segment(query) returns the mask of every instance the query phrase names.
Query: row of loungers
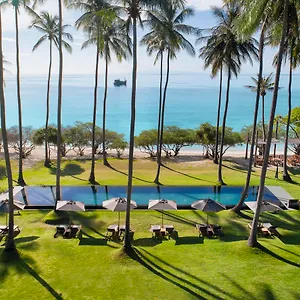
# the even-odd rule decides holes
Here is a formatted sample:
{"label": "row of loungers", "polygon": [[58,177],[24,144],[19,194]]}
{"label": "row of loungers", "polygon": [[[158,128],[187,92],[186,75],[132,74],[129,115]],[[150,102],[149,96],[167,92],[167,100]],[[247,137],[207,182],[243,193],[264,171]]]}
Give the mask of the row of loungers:
{"label": "row of loungers", "polygon": [[[270,223],[259,223],[257,227],[258,231],[258,235],[267,236],[275,236],[279,237],[281,236],[279,232],[277,230],[277,226],[274,226]],[[248,226],[251,230],[252,228],[252,224],[250,223],[249,222]]]}
{"label": "row of loungers", "polygon": [[[5,237],[5,240],[8,235],[8,226],[6,225],[0,225],[0,243]],[[18,226],[16,225],[14,225],[14,237],[16,237],[20,232],[20,230]]]}

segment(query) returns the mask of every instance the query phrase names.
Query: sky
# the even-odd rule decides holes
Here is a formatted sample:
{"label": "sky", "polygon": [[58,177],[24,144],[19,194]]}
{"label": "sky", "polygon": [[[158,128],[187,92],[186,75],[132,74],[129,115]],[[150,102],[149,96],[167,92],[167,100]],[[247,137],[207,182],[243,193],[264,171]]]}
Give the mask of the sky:
{"label": "sky", "polygon": [[[32,48],[41,35],[37,30],[28,28],[32,21],[31,17],[21,10],[19,24],[20,47],[21,75],[46,75],[48,70],[49,56],[49,44],[45,43],[39,47],[36,51],[32,52]],[[79,74],[93,74],[95,62],[95,48],[91,47],[81,51],[81,46],[86,37],[82,32],[70,27],[69,31],[73,36],[74,40],[72,44],[73,51],[72,54],[65,53],[64,60],[64,74],[72,75]],[[7,8],[3,13],[3,49],[5,58],[9,63],[6,67],[10,72],[8,76],[15,76],[15,35],[14,12],[11,8]],[[187,0],[187,4],[195,9],[195,15],[185,22],[199,28],[209,28],[217,23],[210,11],[211,5],[222,6],[222,0]],[[180,52],[177,57],[177,60],[173,60],[171,64],[171,72],[187,72],[191,73],[204,72],[209,73],[209,70],[204,70],[202,60],[197,57],[192,57],[185,53]],[[153,65],[154,57],[149,57],[146,52],[144,47],[139,47],[138,56],[138,71],[141,73],[157,73],[159,70],[159,65]],[[131,60],[119,63],[114,60],[110,65],[110,74],[114,74],[119,75],[131,73]],[[63,20],[64,24],[69,24],[73,26],[75,22],[80,15],[80,11],[77,11],[64,9]],[[58,14],[57,1],[49,0],[43,6],[37,9],[37,11],[47,11],[53,14]],[[272,48],[266,51],[265,68],[265,73],[269,73],[273,71],[272,64],[272,58],[275,52]],[[249,64],[245,64],[242,69],[242,74],[256,74],[258,67],[256,63],[253,67]],[[58,74],[57,59],[57,51],[54,52],[53,74]],[[138,34],[140,38],[147,32],[139,29]],[[100,73],[104,74],[104,63],[100,67]],[[191,42],[195,41],[195,37],[191,37]],[[283,72],[287,72],[287,67],[284,67]],[[196,46],[197,53],[200,46]]]}

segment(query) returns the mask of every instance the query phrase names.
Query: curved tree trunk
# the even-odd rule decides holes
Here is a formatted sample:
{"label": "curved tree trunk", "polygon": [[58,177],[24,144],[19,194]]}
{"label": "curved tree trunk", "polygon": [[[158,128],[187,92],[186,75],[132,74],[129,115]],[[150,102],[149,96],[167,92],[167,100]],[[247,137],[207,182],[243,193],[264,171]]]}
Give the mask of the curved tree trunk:
{"label": "curved tree trunk", "polygon": [[92,152],[91,169],[89,178],[89,182],[93,184],[95,183],[95,138],[97,110],[97,106],[98,86],[98,82],[99,62],[99,47],[98,42],[97,40],[96,59],[95,77],[94,94],[94,101],[93,116],[92,135]]}
{"label": "curved tree trunk", "polygon": [[18,107],[18,111],[19,133],[19,163],[18,180],[18,184],[22,186],[26,185],[26,184],[23,177],[23,147],[22,120],[22,111],[21,92],[20,71],[20,60],[19,39],[19,35],[18,14],[18,10],[16,6],[14,8],[15,16],[16,44],[16,56],[17,78],[17,91]]}
{"label": "curved tree trunk", "polygon": [[106,132],[106,109],[107,99],[108,81],[108,58],[106,53],[105,64],[105,82],[104,91],[103,110],[103,162],[105,166],[108,166],[109,164],[107,160],[106,149],[105,150]]}
{"label": "curved tree trunk", "polygon": [[163,141],[164,123],[165,112],[165,108],[167,92],[168,85],[169,81],[170,65],[170,51],[168,51],[167,60],[167,69],[166,80],[164,89],[162,106],[161,119],[160,138],[159,150],[158,152],[159,158],[158,162],[159,161],[157,168],[157,172],[156,177],[154,181],[156,184],[160,184],[159,177],[160,177],[161,161],[161,157]]}
{"label": "curved tree trunk", "polygon": [[124,249],[127,254],[130,252],[132,248],[131,244],[130,227],[130,205],[132,190],[133,168],[134,143],[135,123],[136,90],[137,78],[137,19],[137,15],[133,20],[132,31],[133,29],[133,59],[132,80],[132,84],[131,107],[131,112],[130,135],[129,152],[128,175],[127,197],[126,216],[125,230]]}
{"label": "curved tree trunk", "polygon": [[265,182],[267,171],[269,154],[270,150],[273,130],[273,126],[275,114],[277,103],[279,84],[281,69],[282,61],[284,50],[284,43],[286,34],[288,19],[288,8],[289,0],[284,1],[283,26],[282,35],[279,49],[278,54],[278,61],[276,69],[276,74],[275,78],[273,96],[271,110],[270,114],[269,125],[266,144],[263,163],[262,167],[260,180],[259,191],[257,197],[257,206],[252,223],[252,226],[248,240],[248,246],[253,247],[257,246],[258,242],[257,241],[257,229],[264,192]]}
{"label": "curved tree trunk", "polygon": [[56,181],[56,201],[60,201],[61,199],[60,181],[61,171],[61,146],[62,142],[61,138],[62,130],[61,131],[62,125],[62,116],[61,118],[62,110],[62,92],[63,70],[63,61],[62,38],[62,0],[58,0],[59,10],[59,67],[58,90],[58,96],[57,119],[57,158]]}
{"label": "curved tree trunk", "polygon": [[45,159],[44,166],[46,167],[50,167],[50,160],[48,146],[48,130],[49,120],[50,100],[50,85],[51,81],[52,63],[52,40],[50,40],[50,44],[49,63],[48,77],[47,88],[46,109],[46,113],[45,132]]}
{"label": "curved tree trunk", "polygon": [[248,169],[245,185],[242,193],[238,203],[234,206],[232,210],[237,213],[241,210],[243,204],[248,194],[248,191],[251,177],[253,160],[257,134],[256,133],[257,122],[259,106],[260,94],[262,77],[263,69],[263,58],[264,42],[265,22],[262,27],[261,32],[259,46],[259,66],[258,81],[258,85],[256,93],[256,99],[254,112],[253,127],[251,138],[251,143],[249,160]]}
{"label": "curved tree trunk", "polygon": [[1,121],[1,125],[3,144],[5,162],[6,168],[6,172],[8,184],[9,204],[9,224],[8,235],[5,247],[5,251],[15,251],[14,234],[14,221],[13,198],[13,183],[11,167],[9,153],[6,126],[5,102],[4,87],[3,60],[2,37],[2,19],[1,6],[0,8],[0,99]]}
{"label": "curved tree trunk", "polygon": [[226,99],[224,113],[222,127],[222,131],[220,149],[219,161],[218,170],[218,181],[220,185],[224,185],[225,183],[223,182],[222,175],[222,165],[223,153],[223,149],[225,137],[226,122],[228,109],[229,99],[230,84],[231,78],[231,71],[229,66],[228,69],[227,88],[226,95]]}
{"label": "curved tree trunk", "polygon": [[[292,182],[292,180],[288,172],[287,163],[288,142],[289,136],[289,131],[291,114],[292,106],[292,85],[293,65],[293,53],[291,53],[290,56],[290,66],[289,75],[288,94],[288,112],[286,126],[285,138],[284,149],[283,169],[283,180],[288,182]],[[293,43],[292,41],[291,49],[293,49]]]}
{"label": "curved tree trunk", "polygon": [[223,65],[221,65],[220,73],[220,77],[219,94],[218,104],[217,117],[216,132],[216,136],[215,151],[213,163],[218,164],[218,155],[219,137],[219,130],[220,116],[221,108],[222,92],[223,74]]}
{"label": "curved tree trunk", "polygon": [[157,134],[157,164],[159,165],[161,162],[161,155],[159,155],[160,136],[161,124],[161,120],[162,102],[162,95],[163,87],[162,89],[163,79],[163,51],[161,51],[160,70],[160,83],[159,87],[160,91],[159,100],[158,119]]}

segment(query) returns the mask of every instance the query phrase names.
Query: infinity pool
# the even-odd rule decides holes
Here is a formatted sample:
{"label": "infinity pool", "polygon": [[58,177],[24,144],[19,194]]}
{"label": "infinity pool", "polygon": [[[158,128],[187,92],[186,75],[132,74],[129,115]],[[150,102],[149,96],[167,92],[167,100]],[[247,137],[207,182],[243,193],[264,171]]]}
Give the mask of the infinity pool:
{"label": "infinity pool", "polygon": [[[205,198],[210,198],[220,202],[227,206],[235,205],[238,201],[244,187],[231,187],[227,186],[221,187],[214,187],[176,186],[139,186],[133,188],[132,199],[137,202],[138,206],[145,207],[148,203],[149,199],[163,199],[175,200],[180,207],[189,207],[193,201]],[[91,207],[95,206],[100,207],[103,201],[115,197],[126,197],[126,187],[110,186],[65,186],[61,188],[63,200],[71,200],[84,202],[86,206]],[[14,197],[31,207],[53,207],[55,204],[55,187],[49,186],[43,187],[27,186],[24,191],[19,193]],[[248,196],[246,201],[255,201],[257,193],[258,187],[254,186],[249,188]],[[279,201],[266,187],[265,192],[264,199],[274,201]]]}

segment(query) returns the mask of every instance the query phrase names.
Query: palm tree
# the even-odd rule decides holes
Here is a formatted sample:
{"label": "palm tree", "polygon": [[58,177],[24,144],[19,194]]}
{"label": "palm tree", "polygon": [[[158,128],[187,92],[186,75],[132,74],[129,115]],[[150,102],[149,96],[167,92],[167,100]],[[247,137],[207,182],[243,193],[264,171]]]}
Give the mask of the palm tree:
{"label": "palm tree", "polygon": [[160,71],[159,94],[158,117],[157,134],[157,154],[158,156],[158,151],[160,144],[160,139],[161,113],[162,109],[163,87],[163,71],[164,53],[166,50],[166,43],[165,38],[160,32],[157,36],[157,32],[152,30],[152,31],[148,33],[141,39],[140,44],[142,45],[146,45],[148,55],[151,56],[155,51],[156,53],[155,59],[154,61],[154,65],[156,64],[159,59],[160,61]]}
{"label": "palm tree", "polygon": [[12,251],[15,249],[14,236],[14,221],[13,198],[13,184],[11,166],[10,162],[8,144],[6,126],[5,102],[4,89],[3,59],[2,38],[2,20],[1,5],[0,8],[0,99],[1,121],[1,128],[2,140],[4,151],[4,155],[6,168],[6,172],[8,184],[9,200],[9,224],[8,237],[6,242],[5,251]]}
{"label": "palm tree", "polygon": [[[300,60],[300,48],[299,37],[300,39],[298,12],[300,7],[298,2],[294,1],[290,1],[288,9],[288,24],[287,28],[284,52],[284,63],[289,62],[289,72],[288,95],[288,111],[286,124],[285,141],[284,148],[283,171],[283,180],[290,182],[293,182],[288,172],[287,163],[288,140],[289,136],[290,122],[292,106],[292,84],[293,70],[296,69],[299,64]],[[273,46],[278,44],[280,40],[277,35],[276,25],[275,27],[270,38],[270,42]],[[277,62],[277,55],[274,59],[275,66]]]}
{"label": "palm tree", "polygon": [[[148,7],[152,8],[156,6],[160,5],[167,0],[122,0],[123,6],[128,16],[127,21],[127,28],[132,28],[133,57],[132,66],[132,83],[131,106],[130,136],[129,149],[128,178],[127,193],[127,200],[125,229],[124,250],[127,254],[131,251],[130,228],[130,205],[132,190],[133,168],[134,141],[135,123],[135,112],[136,94],[137,72],[137,24],[140,19],[141,21],[141,15],[142,9]],[[186,2],[183,0],[168,0],[178,5],[182,5]]]}
{"label": "palm tree", "polygon": [[[87,47],[87,46],[95,43],[96,47],[95,81],[94,88],[94,96],[93,115],[92,138],[92,152],[91,169],[89,179],[90,183],[95,183],[95,156],[96,122],[97,113],[98,91],[99,55],[100,55],[100,34],[101,22],[102,22],[106,12],[111,8],[109,3],[103,0],[97,1],[90,0],[86,1],[78,1],[71,5],[73,7],[82,9],[84,12],[82,16],[75,22],[76,27],[85,29],[91,35],[91,29],[94,28],[93,33],[93,37],[92,42],[87,42],[83,48]],[[104,165],[106,162],[104,156]]]}
{"label": "palm tree", "polygon": [[147,23],[151,29],[150,33],[145,37],[149,39],[152,35],[149,46],[153,43],[153,38],[156,42],[159,53],[163,50],[167,50],[167,62],[166,79],[163,94],[161,110],[161,117],[160,119],[161,123],[158,129],[160,130],[159,135],[159,146],[157,156],[157,173],[154,182],[160,184],[159,180],[161,164],[161,159],[163,139],[164,123],[166,99],[169,80],[170,68],[170,60],[176,58],[176,51],[185,50],[191,55],[195,55],[195,50],[193,46],[183,35],[184,34],[188,35],[197,31],[194,27],[184,24],[185,19],[193,15],[193,10],[189,8],[180,8],[172,3],[165,1],[160,7],[154,11],[148,12],[148,16]]}
{"label": "palm tree", "polygon": [[56,201],[61,201],[61,192],[60,188],[61,188],[60,182],[61,172],[61,151],[62,137],[61,139],[62,131],[62,121],[61,123],[62,117],[61,118],[62,110],[62,95],[63,73],[63,13],[62,0],[58,0],[59,20],[58,27],[59,25],[58,34],[58,39],[59,61],[59,68],[58,85],[58,89],[57,122],[57,155],[56,178]]}
{"label": "palm tree", "polygon": [[213,7],[213,13],[220,22],[213,30],[217,37],[215,43],[219,48],[223,48],[224,54],[224,63],[223,67],[227,69],[227,79],[226,96],[224,113],[223,117],[221,139],[219,160],[218,173],[218,180],[220,185],[224,184],[222,177],[222,165],[223,151],[225,132],[229,100],[231,77],[233,75],[237,77],[238,73],[239,73],[242,61],[249,60],[251,64],[253,63],[252,56],[258,58],[255,38],[250,38],[241,41],[240,35],[236,31],[234,27],[234,23],[239,13],[240,8],[236,2],[234,2],[225,4],[222,8]]}
{"label": "palm tree", "polygon": [[109,64],[112,59],[112,54],[114,54],[119,62],[131,55],[131,46],[132,48],[131,40],[126,29],[124,21],[116,16],[112,10],[107,10],[105,13],[106,16],[102,20],[101,24],[86,29],[90,31],[90,38],[83,44],[83,48],[87,47],[88,45],[98,43],[98,49],[100,57],[104,58],[105,64],[104,92],[103,105],[102,144],[104,165],[109,165],[106,156],[105,146],[106,138],[106,109],[108,86],[108,78]]}
{"label": "palm tree", "polygon": [[41,4],[45,0],[33,0],[35,1],[27,0],[3,0],[0,5],[6,7],[4,6],[10,5],[14,8],[15,22],[15,29],[16,51],[16,57],[17,79],[17,89],[18,111],[19,135],[19,161],[18,180],[18,184],[22,186],[26,185],[23,175],[23,148],[22,119],[22,112],[21,91],[20,68],[20,60],[19,37],[19,12],[21,7],[25,8],[27,12],[31,13],[32,9],[28,6],[31,4],[36,5],[39,1]]}
{"label": "palm tree", "polygon": [[[34,28],[41,32],[42,35],[37,42],[33,47],[33,52],[42,44],[46,41],[49,41],[49,65],[47,86],[46,107],[45,137],[45,160],[44,165],[49,168],[50,162],[48,146],[48,130],[49,120],[50,98],[50,87],[51,79],[52,67],[53,43],[58,49],[59,37],[59,26],[58,22],[59,18],[57,15],[53,16],[47,12],[43,12],[39,15],[37,14],[34,20],[30,26],[30,28]],[[64,31],[70,25],[62,25],[62,36],[71,42],[73,40],[72,35]],[[70,45],[66,40],[62,40],[62,43],[65,49],[70,53],[73,51]]]}
{"label": "palm tree", "polygon": [[233,207],[233,212],[239,213],[247,196],[249,188],[252,171],[252,167],[253,163],[255,144],[257,137],[256,129],[257,123],[259,104],[261,94],[261,90],[263,79],[262,72],[263,74],[263,64],[264,48],[264,44],[266,25],[266,18],[262,25],[260,36],[259,47],[259,70],[257,82],[256,93],[256,97],[253,123],[251,137],[251,142],[249,159],[247,175],[245,185],[242,193],[238,203]]}
{"label": "palm tree", "polygon": [[246,85],[245,87],[249,89],[254,92],[257,92],[258,86],[260,87],[260,93],[262,101],[261,108],[262,106],[262,125],[263,141],[265,141],[266,134],[265,127],[265,97],[268,91],[272,91],[274,90],[273,73],[271,73],[267,76],[262,77],[260,86],[259,84],[259,80],[253,77],[250,78],[254,81],[254,85]]}
{"label": "palm tree", "polygon": [[222,42],[221,44],[218,39],[218,35],[213,31],[210,36],[201,37],[197,39],[196,43],[199,43],[206,39],[207,41],[206,45],[200,48],[200,53],[199,57],[204,59],[204,68],[206,69],[211,66],[212,70],[211,73],[211,77],[214,78],[218,72],[220,73],[219,86],[218,105],[217,114],[216,131],[215,146],[216,152],[215,150],[213,162],[218,165],[218,158],[219,138],[220,117],[221,111],[222,90],[223,82],[223,74],[224,54]]}
{"label": "palm tree", "polygon": [[[284,52],[285,40],[288,24],[288,14],[289,0],[283,0],[283,12],[277,20],[281,20],[282,24],[282,34],[278,54],[277,62],[275,79],[272,103],[269,122],[268,131],[265,148],[264,159],[261,172],[259,189],[257,197],[257,206],[252,223],[252,227],[248,240],[248,244],[251,248],[257,245],[257,227],[259,219],[260,213],[260,208],[263,200],[265,181],[267,171],[269,154],[270,150],[272,137],[275,114],[277,103],[279,84],[281,69],[282,61]],[[260,17],[262,17],[256,13],[257,18],[252,19],[259,22]],[[256,1],[252,5],[260,6],[262,4]],[[275,5],[279,3],[282,8],[282,2],[276,1]]]}

